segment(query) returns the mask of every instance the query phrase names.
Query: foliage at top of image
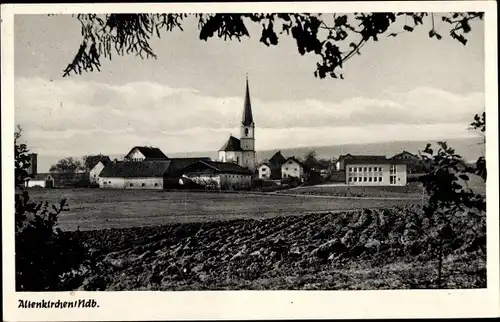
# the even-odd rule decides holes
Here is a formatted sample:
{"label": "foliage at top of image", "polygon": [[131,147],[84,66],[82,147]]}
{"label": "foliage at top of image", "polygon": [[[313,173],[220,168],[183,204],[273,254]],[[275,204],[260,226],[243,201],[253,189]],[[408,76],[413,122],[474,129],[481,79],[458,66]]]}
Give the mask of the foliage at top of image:
{"label": "foliage at top of image", "polygon": [[[177,30],[183,31],[184,23],[196,23],[199,31],[199,39],[206,41],[210,38],[216,37],[226,40],[240,40],[245,37],[250,38],[250,34],[247,28],[248,24],[259,24],[262,28],[259,41],[267,46],[278,46],[281,37],[290,36],[296,41],[297,49],[301,55],[312,54],[319,56],[314,75],[322,79],[328,77],[343,79],[342,69],[346,61],[355,56],[361,54],[361,49],[367,42],[379,40],[382,36],[395,37],[402,33],[412,32],[417,28],[426,26],[430,38],[441,40],[444,32],[464,45],[468,42],[466,36],[471,30],[471,21],[483,19],[484,13],[478,12],[443,13],[409,13],[405,12],[393,13],[383,13],[325,14],[295,13],[291,14],[282,13],[268,14],[231,14],[207,13],[190,15],[184,14],[109,14],[105,15],[87,14],[78,14],[73,16],[81,23],[82,42],[74,58],[63,71],[63,76],[100,70],[102,58],[111,60],[112,55],[136,55],[142,58],[158,58],[149,42],[154,38],[160,38],[166,32]],[[389,30],[393,25],[395,30]]]}

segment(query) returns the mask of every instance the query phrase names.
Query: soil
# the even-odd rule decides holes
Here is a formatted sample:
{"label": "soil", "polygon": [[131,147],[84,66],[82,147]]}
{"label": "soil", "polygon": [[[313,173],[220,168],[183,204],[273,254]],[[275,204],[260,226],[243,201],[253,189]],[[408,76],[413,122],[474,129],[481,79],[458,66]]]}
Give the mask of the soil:
{"label": "soil", "polygon": [[86,231],[79,232],[82,239],[90,248],[92,261],[91,270],[86,272],[80,290],[108,290],[112,291],[139,290],[275,290],[280,289],[295,290],[318,289],[340,290],[359,289],[461,288],[486,288],[485,220],[479,219],[473,222],[465,215],[456,217],[464,222],[463,231],[456,231],[451,242],[445,245],[442,280],[439,286],[437,279],[437,246],[429,234],[432,229],[418,206],[408,206],[383,209],[277,217],[273,218],[173,224],[160,226]]}

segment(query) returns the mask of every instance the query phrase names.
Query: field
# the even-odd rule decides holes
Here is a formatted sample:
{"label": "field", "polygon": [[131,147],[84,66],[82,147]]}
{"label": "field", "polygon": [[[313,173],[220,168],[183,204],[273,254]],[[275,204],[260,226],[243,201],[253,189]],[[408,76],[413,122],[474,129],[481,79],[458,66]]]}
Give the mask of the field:
{"label": "field", "polygon": [[453,243],[447,243],[444,250],[445,258],[443,265],[442,283],[437,282],[436,244],[416,227],[428,230],[425,217],[418,207],[393,207],[387,209],[293,216],[281,216],[259,220],[239,220],[199,223],[174,224],[161,226],[124,229],[113,229],[81,232],[81,238],[92,250],[92,256],[95,262],[82,281],[80,290],[109,290],[113,291],[136,290],[235,290],[239,289],[268,290],[286,289],[291,290],[325,289],[334,290],[405,289],[418,288],[486,288],[485,220],[481,219],[473,222],[465,215],[457,214],[460,221],[474,226],[476,233],[472,235],[459,231],[453,237]]}
{"label": "field", "polygon": [[392,199],[376,198],[350,198],[325,195],[302,195],[292,190],[283,195],[276,194],[144,191],[85,189],[31,189],[30,194],[34,199],[53,203],[62,198],[67,198],[70,210],[60,215],[60,227],[66,230],[81,229],[76,233],[90,251],[89,264],[82,272],[79,289],[92,291],[159,290],[300,290],[322,289],[337,290],[407,289],[416,288],[486,288],[486,253],[485,216],[471,217],[466,213],[456,215],[460,227],[443,251],[445,255],[441,282],[438,283],[436,244],[425,232],[431,228],[420,208],[421,199],[404,198],[406,192],[390,191]]}
{"label": "field", "polygon": [[55,203],[62,198],[66,198],[69,205],[69,211],[61,213],[59,217],[60,228],[64,230],[89,230],[111,228],[124,228],[161,225],[175,223],[205,222],[221,220],[244,219],[261,219],[279,216],[286,216],[331,211],[340,211],[369,208],[410,205],[421,201],[406,199],[397,200],[326,198],[313,198],[306,196],[298,196],[263,194],[237,193],[177,192],[162,191],[83,189],[30,189],[30,196],[36,200]]}
{"label": "field", "polygon": [[368,197],[381,198],[403,198],[421,200],[423,195],[423,188],[421,184],[416,182],[414,183],[410,183],[405,186],[383,186],[379,187],[367,186],[366,187],[360,186],[348,186],[344,184],[331,184],[299,187],[286,191],[286,193],[290,193],[306,195],[334,196],[343,197],[357,197],[364,198]]}

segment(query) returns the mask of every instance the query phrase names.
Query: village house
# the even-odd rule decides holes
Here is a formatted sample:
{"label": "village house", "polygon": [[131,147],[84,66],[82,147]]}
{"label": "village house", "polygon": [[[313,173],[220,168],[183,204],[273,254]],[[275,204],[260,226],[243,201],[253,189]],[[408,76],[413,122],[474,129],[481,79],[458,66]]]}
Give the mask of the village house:
{"label": "village house", "polygon": [[344,159],[345,173],[346,173],[345,180],[348,185],[367,186],[405,186],[407,183],[407,164],[399,160],[388,159],[384,156],[358,156]]}
{"label": "village house", "polygon": [[234,163],[253,172],[256,170],[255,134],[255,125],[253,117],[248,84],[248,78],[246,81],[246,91],[243,110],[242,121],[240,125],[240,137],[239,139],[231,135],[225,144],[218,150],[218,162]]}
{"label": "village house", "polygon": [[408,173],[420,173],[424,172],[424,165],[422,161],[418,156],[407,151],[402,151],[402,152],[395,155],[390,158],[392,160],[396,160],[406,164],[407,166]]}
{"label": "village house", "polygon": [[134,162],[148,161],[167,160],[168,158],[159,148],[143,146],[135,146],[124,156],[124,161],[136,161]]}
{"label": "village house", "polygon": [[266,163],[262,163],[258,168],[258,178],[262,180],[270,180],[271,178],[271,170],[270,166]]}
{"label": "village house", "polygon": [[97,155],[99,156],[93,156],[87,157],[91,160],[87,160],[88,166],[90,170],[89,173],[89,183],[91,186],[94,185],[98,185],[98,178],[104,167],[112,162],[111,159],[107,156]]}

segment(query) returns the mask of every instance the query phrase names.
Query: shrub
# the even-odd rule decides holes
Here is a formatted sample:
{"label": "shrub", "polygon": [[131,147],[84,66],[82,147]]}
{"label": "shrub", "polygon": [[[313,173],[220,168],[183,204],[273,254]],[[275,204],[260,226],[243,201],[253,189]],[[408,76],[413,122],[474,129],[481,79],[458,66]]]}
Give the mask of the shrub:
{"label": "shrub", "polygon": [[78,237],[79,232],[64,232],[57,228],[58,215],[66,209],[66,200],[61,200],[58,206],[51,205],[47,202],[36,202],[31,200],[24,184],[25,180],[28,176],[29,159],[27,145],[17,143],[21,133],[19,126],[15,136],[15,173],[16,177],[15,212],[15,220],[16,224],[15,243],[16,291],[54,291],[71,290],[77,288],[81,282],[82,270],[88,269],[87,250]]}

